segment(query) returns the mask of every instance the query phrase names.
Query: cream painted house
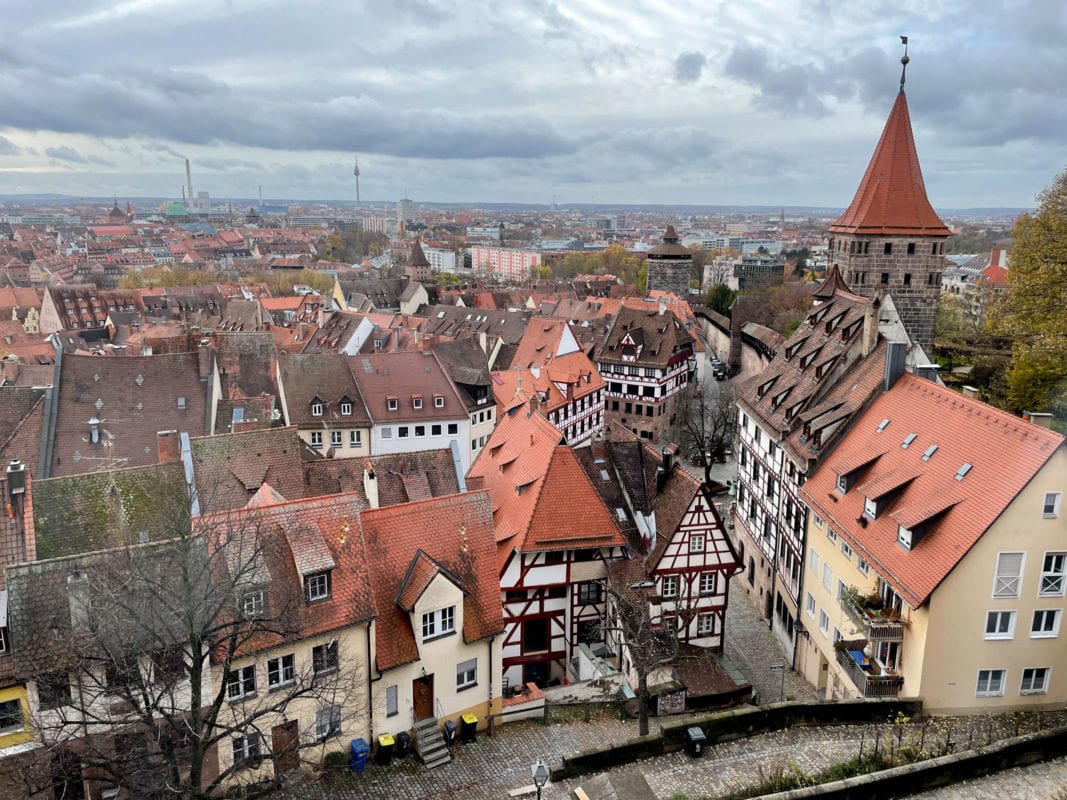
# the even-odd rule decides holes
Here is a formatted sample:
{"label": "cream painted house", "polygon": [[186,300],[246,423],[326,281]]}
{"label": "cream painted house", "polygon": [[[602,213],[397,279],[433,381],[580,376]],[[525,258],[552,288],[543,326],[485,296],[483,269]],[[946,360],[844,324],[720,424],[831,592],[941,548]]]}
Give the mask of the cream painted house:
{"label": "cream painted house", "polygon": [[1061,637],[1067,584],[1067,530],[1061,506],[1067,479],[1067,454],[1062,436],[909,374],[876,400],[801,490],[810,511],[805,546],[798,670],[830,698],[901,695],[921,698],[932,713],[967,713],[1061,706],[1067,701],[1067,650]]}

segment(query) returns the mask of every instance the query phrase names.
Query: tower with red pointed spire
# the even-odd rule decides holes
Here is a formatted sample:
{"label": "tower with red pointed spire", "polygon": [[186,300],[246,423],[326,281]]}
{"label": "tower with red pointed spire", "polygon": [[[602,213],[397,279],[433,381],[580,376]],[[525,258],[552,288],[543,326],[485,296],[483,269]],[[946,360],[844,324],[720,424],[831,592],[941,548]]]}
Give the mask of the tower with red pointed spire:
{"label": "tower with red pointed spire", "polygon": [[928,200],[915,146],[904,87],[905,72],[908,62],[907,37],[901,37],[905,48],[900,89],[868,167],[849,207],[829,227],[831,264],[836,265],[854,293],[868,297],[885,291],[891,295],[909,334],[927,353],[931,352],[944,260],[945,241],[951,234]]}

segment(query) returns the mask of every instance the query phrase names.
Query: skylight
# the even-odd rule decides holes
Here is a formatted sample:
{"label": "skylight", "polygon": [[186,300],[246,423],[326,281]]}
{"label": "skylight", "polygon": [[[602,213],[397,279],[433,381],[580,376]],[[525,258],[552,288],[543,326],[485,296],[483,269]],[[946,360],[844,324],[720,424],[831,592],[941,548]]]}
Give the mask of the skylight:
{"label": "skylight", "polygon": [[880,433],[888,426],[890,422],[890,418],[884,418],[879,424],[876,429],[876,432]]}
{"label": "skylight", "polygon": [[938,444],[932,444],[925,450],[921,460],[928,461],[938,448]]}
{"label": "skylight", "polygon": [[903,441],[901,446],[903,449],[907,449],[913,441],[917,438],[917,434],[911,432]]}
{"label": "skylight", "polygon": [[967,475],[972,468],[972,464],[966,462],[961,465],[955,476],[955,480],[959,481],[963,479],[963,477]]}

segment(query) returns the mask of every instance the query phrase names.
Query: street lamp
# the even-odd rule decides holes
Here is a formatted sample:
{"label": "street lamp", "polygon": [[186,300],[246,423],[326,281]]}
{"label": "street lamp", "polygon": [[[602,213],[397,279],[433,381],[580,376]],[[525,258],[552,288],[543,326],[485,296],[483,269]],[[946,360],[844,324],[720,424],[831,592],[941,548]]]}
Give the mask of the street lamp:
{"label": "street lamp", "polygon": [[546,784],[550,776],[549,770],[542,759],[538,759],[536,763],[531,766],[531,772],[534,783],[537,790],[537,800],[541,800],[541,795],[542,789]]}
{"label": "street lamp", "polygon": [[781,680],[779,702],[784,702],[786,664],[780,664],[778,665],[773,665],[769,667],[769,671],[779,671],[781,674]]}

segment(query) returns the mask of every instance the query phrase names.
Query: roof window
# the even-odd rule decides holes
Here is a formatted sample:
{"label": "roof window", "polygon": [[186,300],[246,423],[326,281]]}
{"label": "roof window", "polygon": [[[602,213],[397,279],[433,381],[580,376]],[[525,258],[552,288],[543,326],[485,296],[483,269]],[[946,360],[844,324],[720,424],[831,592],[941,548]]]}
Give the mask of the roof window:
{"label": "roof window", "polygon": [[937,450],[939,446],[936,444],[932,444],[925,450],[921,460],[928,461]]}
{"label": "roof window", "polygon": [[890,423],[890,419],[885,417],[879,424],[876,428],[876,432],[881,433]]}
{"label": "roof window", "polygon": [[955,480],[960,481],[967,475],[972,468],[973,464],[966,462],[961,465],[955,476]]}
{"label": "roof window", "polygon": [[902,449],[907,449],[913,442],[917,438],[917,434],[913,433],[909,433],[907,437],[903,441],[901,445]]}

